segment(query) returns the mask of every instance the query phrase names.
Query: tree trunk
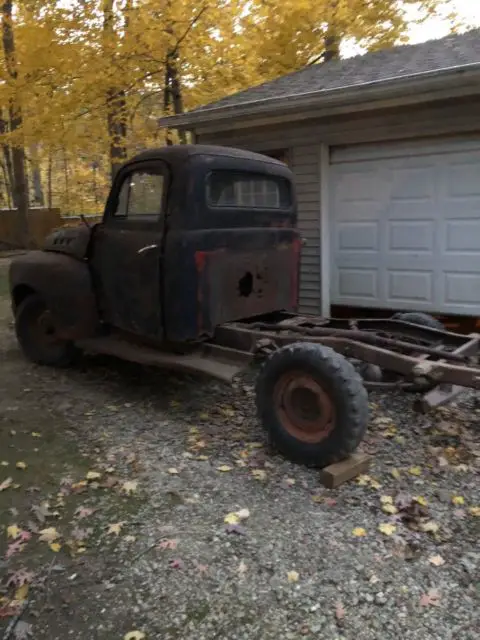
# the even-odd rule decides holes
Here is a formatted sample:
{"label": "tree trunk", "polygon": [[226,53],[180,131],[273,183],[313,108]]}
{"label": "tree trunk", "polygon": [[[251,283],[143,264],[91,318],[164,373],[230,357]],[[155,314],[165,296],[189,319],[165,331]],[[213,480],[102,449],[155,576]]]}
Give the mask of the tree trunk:
{"label": "tree trunk", "polygon": [[34,203],[38,206],[43,207],[45,203],[44,195],[41,178],[41,174],[39,161],[38,156],[38,148],[36,144],[30,146],[30,156],[31,174],[33,190],[33,197]]}
{"label": "tree trunk", "polygon": [[[107,89],[106,95],[107,117],[107,125],[110,142],[110,159],[112,180],[127,156],[126,144],[127,128],[126,98],[125,91],[117,86],[113,85]],[[114,0],[104,0],[103,7],[103,38],[104,54],[107,58],[115,55],[115,44],[117,37],[115,30],[114,19]],[[128,10],[125,16],[125,23],[128,27]]]}
{"label": "tree trunk", "polygon": [[[177,61],[178,55],[174,52],[167,53],[164,94],[164,113],[167,115],[171,104],[173,108],[173,114],[177,115],[182,114],[184,110],[183,105],[183,99],[181,91],[181,87],[177,67]],[[187,141],[185,131],[179,130],[180,143],[185,145]],[[170,130],[167,128],[165,132],[167,146],[172,144]]]}
{"label": "tree trunk", "polygon": [[328,32],[324,40],[324,51],[323,58],[324,62],[328,62],[335,59],[339,59],[340,55],[340,39],[332,32]]}
{"label": "tree trunk", "polygon": [[[11,155],[13,180],[12,193],[14,205],[17,209],[16,224],[16,234],[18,243],[25,247],[29,247],[28,211],[29,207],[27,178],[25,168],[25,155],[22,140],[22,129],[23,125],[21,107],[15,91],[9,105],[10,134],[16,134],[16,140],[12,145]],[[2,40],[6,71],[15,88],[17,78],[16,55],[12,16],[12,0],[5,0],[2,5]]]}
{"label": "tree trunk", "polygon": [[48,163],[47,174],[47,206],[50,210],[53,208],[52,185],[53,162],[52,153],[49,149]]}
{"label": "tree trunk", "polygon": [[[8,143],[2,142],[2,152],[3,153],[6,172],[6,176],[8,179],[8,188],[9,200],[11,203],[12,199],[13,175],[12,163],[11,158],[11,151]],[[0,135],[3,136],[8,132],[8,126],[7,122],[1,113],[0,118]]]}
{"label": "tree trunk", "polygon": [[2,201],[4,201],[6,208],[12,208],[12,204],[10,186],[9,179],[6,167],[4,162],[0,161],[0,165],[2,170],[3,178],[3,182],[5,189],[5,198],[2,192]]}

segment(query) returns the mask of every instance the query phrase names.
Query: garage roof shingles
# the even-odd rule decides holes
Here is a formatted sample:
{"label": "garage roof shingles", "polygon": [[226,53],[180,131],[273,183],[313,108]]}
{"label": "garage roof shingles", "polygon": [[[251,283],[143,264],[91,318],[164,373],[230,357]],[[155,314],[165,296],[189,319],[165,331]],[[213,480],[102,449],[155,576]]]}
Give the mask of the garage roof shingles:
{"label": "garage roof shingles", "polygon": [[460,67],[475,63],[480,63],[480,28],[461,34],[457,34],[415,45],[402,45],[349,58],[309,66],[298,71],[227,97],[191,111],[192,114],[219,108],[241,105],[276,98],[283,98],[322,91],[326,91],[368,83],[385,81],[394,78],[414,76],[415,74],[433,72],[452,67]]}

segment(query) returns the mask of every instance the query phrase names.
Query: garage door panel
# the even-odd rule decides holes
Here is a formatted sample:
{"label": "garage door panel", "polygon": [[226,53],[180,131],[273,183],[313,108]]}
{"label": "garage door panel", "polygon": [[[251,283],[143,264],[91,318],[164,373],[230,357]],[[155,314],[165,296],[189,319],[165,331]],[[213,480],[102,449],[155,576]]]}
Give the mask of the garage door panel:
{"label": "garage door panel", "polygon": [[470,252],[479,253],[480,224],[480,220],[464,220],[447,220],[445,227],[445,246],[444,248],[446,252],[460,252],[463,254]]}
{"label": "garage door panel", "polygon": [[445,304],[451,306],[459,305],[468,309],[475,309],[479,307],[476,301],[480,300],[480,281],[479,273],[444,273],[444,292]]}
{"label": "garage door panel", "polygon": [[426,304],[431,304],[433,297],[433,273],[426,271],[414,271],[390,270],[388,273],[388,288],[387,299],[394,303],[401,302],[405,303],[414,302],[422,302]]}
{"label": "garage door panel", "polygon": [[338,222],[337,231],[335,242],[338,251],[378,250],[378,238],[379,230],[377,221],[372,221],[368,222],[354,222],[350,223]]}
{"label": "garage door panel", "polygon": [[330,168],[330,186],[332,277],[332,303],[391,308],[419,309],[427,311],[480,314],[480,138],[475,149],[472,140],[439,141],[436,152],[432,142],[424,153],[418,143],[402,146],[402,155],[398,151],[398,144],[383,145],[383,157],[371,153],[376,147],[356,147],[349,158],[348,148],[343,148],[340,154],[331,154],[336,159]]}
{"label": "garage door panel", "polygon": [[351,301],[364,300],[368,299],[372,301],[376,300],[379,295],[378,271],[374,268],[356,268],[340,267],[336,272],[336,289],[342,297]]}
{"label": "garage door panel", "polygon": [[394,252],[410,253],[413,251],[423,251],[432,252],[434,248],[435,231],[433,220],[422,220],[418,221],[410,220],[396,220],[388,222],[388,237],[389,235],[388,247],[389,251]]}

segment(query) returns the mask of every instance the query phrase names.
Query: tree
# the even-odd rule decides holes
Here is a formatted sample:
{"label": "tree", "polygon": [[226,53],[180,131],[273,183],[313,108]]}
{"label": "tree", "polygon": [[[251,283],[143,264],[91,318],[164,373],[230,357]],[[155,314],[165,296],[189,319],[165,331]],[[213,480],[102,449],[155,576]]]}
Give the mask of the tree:
{"label": "tree", "polygon": [[[28,212],[29,206],[27,178],[25,168],[25,154],[23,144],[23,128],[22,109],[17,86],[17,63],[13,22],[13,9],[12,0],[5,0],[1,6],[2,28],[2,40],[6,77],[6,81],[10,88],[8,101],[9,129],[11,134],[11,178],[14,182],[11,186],[13,203],[17,210],[17,218],[16,233],[19,243],[25,247],[29,245]],[[5,158],[10,155],[6,150]]]}

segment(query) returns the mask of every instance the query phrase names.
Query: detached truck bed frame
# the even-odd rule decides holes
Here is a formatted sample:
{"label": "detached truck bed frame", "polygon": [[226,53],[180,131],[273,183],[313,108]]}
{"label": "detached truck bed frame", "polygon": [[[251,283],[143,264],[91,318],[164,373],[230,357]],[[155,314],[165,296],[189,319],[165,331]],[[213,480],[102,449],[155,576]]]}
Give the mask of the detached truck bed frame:
{"label": "detached truck bed frame", "polygon": [[299,315],[285,312],[238,322],[227,323],[217,328],[213,339],[178,352],[153,350],[139,343],[132,343],[131,336],[122,341],[121,336],[89,339],[81,342],[79,346],[88,351],[107,353],[140,363],[166,367],[193,373],[202,373],[229,383],[258,357],[272,352],[283,346],[298,343],[314,343],[326,346],[348,358],[362,361],[381,369],[390,380],[364,380],[365,387],[372,389],[428,390],[414,405],[417,410],[423,412],[451,401],[465,388],[480,389],[480,368],[478,361],[480,334],[464,335],[393,319],[325,319],[320,317]]}

